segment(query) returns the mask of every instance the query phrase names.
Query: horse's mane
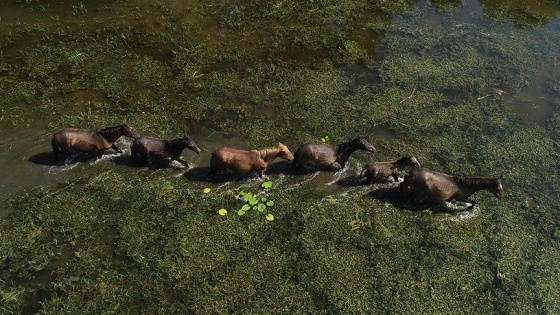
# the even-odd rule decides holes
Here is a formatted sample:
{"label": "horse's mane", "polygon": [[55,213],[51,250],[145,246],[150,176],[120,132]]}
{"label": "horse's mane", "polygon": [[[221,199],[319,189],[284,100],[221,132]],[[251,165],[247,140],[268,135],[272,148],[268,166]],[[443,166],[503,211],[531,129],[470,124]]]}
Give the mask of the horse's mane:
{"label": "horse's mane", "polygon": [[281,150],[281,148],[279,147],[269,147],[258,150],[252,150],[252,152],[255,152],[258,157],[264,160],[265,160],[268,158],[275,157]]}
{"label": "horse's mane", "polygon": [[185,138],[176,138],[178,139],[168,140],[164,140],[165,144],[165,147],[167,151],[174,152],[180,149],[181,149],[181,144],[184,139]]}
{"label": "horse's mane", "polygon": [[469,186],[489,187],[493,186],[497,184],[497,178],[483,177],[459,177],[457,176],[453,179],[458,183],[463,184]]}
{"label": "horse's mane", "polygon": [[124,131],[124,125],[117,125],[119,126],[109,127],[97,131],[101,136],[109,141],[113,142],[121,136],[123,135]]}
{"label": "horse's mane", "polygon": [[410,163],[410,157],[403,157],[399,159],[396,161],[392,163],[397,164],[400,166],[401,165]]}
{"label": "horse's mane", "polygon": [[337,154],[341,154],[351,151],[353,152],[356,148],[356,144],[360,139],[361,138],[357,138],[350,141],[338,144],[337,147]]}

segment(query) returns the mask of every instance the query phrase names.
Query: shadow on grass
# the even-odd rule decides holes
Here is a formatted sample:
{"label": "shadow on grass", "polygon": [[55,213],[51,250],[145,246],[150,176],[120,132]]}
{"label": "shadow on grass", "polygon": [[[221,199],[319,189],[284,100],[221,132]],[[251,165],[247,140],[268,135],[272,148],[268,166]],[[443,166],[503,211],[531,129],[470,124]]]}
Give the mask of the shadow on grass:
{"label": "shadow on grass", "polygon": [[111,161],[117,165],[126,166],[137,168],[162,169],[175,168],[177,167],[173,167],[171,159],[166,158],[158,159],[147,159],[133,158],[129,155],[120,155],[112,158]]}
{"label": "shadow on grass", "polygon": [[55,162],[54,158],[54,154],[51,152],[43,152],[34,155],[29,158],[28,161],[35,164],[47,166],[60,166],[82,162],[87,162],[93,160],[97,158],[95,154],[85,153],[74,153],[68,156],[59,153],[58,161]]}
{"label": "shadow on grass", "polygon": [[289,174],[293,175],[300,174],[293,171],[292,166],[292,161],[289,161],[283,160],[281,161],[275,162],[268,165],[265,171],[264,170],[265,174]]}
{"label": "shadow on grass", "polygon": [[344,187],[352,187],[363,186],[365,183],[360,176],[356,175],[352,176],[346,177],[337,181],[337,185]]}
{"label": "shadow on grass", "polygon": [[419,201],[407,195],[400,190],[398,186],[394,187],[385,187],[372,190],[369,194],[369,196],[377,200],[391,204],[398,209],[402,210],[415,211],[420,211],[430,209],[433,205],[429,203],[423,201]]}
{"label": "shadow on grass", "polygon": [[252,174],[246,177],[238,175],[232,172],[224,172],[216,174],[209,174],[210,170],[210,167],[194,167],[187,170],[183,175],[188,179],[194,181],[216,183],[222,183],[230,181],[242,181],[252,177]]}

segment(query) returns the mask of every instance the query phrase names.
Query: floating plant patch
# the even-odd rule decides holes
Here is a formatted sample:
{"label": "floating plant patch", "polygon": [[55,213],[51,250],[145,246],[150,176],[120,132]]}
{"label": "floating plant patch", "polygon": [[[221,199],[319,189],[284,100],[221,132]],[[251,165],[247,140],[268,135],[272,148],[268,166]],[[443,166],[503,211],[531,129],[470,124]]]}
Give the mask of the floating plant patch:
{"label": "floating plant patch", "polygon": [[274,220],[274,216],[270,213],[266,213],[270,207],[274,206],[274,201],[269,199],[267,196],[258,196],[265,193],[267,189],[273,186],[273,181],[266,181],[261,184],[261,187],[265,189],[259,193],[253,193],[249,192],[241,191],[236,195],[236,199],[244,203],[243,205],[237,212],[238,215],[241,216],[245,215],[248,210],[254,210],[267,215],[266,220],[270,221]]}
{"label": "floating plant patch", "polygon": [[219,215],[224,216],[227,214],[227,210],[223,208],[218,210]]}
{"label": "floating plant patch", "polygon": [[261,186],[261,187],[266,188],[264,189],[271,188],[273,186],[273,182],[271,181],[266,181],[262,183]]}

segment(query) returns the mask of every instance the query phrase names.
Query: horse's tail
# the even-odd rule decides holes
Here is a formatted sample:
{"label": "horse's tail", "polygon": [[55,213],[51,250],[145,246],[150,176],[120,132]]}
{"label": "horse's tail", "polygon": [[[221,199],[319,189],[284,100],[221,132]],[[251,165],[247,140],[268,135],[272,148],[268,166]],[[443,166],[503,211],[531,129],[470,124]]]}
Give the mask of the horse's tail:
{"label": "horse's tail", "polygon": [[58,160],[59,148],[56,140],[54,136],[53,136],[51,140],[51,144],[54,156],[54,161],[57,162]]}

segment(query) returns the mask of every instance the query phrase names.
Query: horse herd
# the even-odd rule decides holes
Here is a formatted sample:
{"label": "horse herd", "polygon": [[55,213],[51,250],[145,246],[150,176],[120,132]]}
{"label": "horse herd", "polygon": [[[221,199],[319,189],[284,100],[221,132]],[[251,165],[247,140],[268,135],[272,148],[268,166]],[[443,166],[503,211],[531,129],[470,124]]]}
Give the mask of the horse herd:
{"label": "horse herd", "polygon": [[[487,190],[499,198],[503,197],[504,192],[500,178],[482,177],[462,177],[445,174],[422,167],[414,155],[410,155],[393,162],[372,162],[365,165],[359,177],[366,177],[368,183],[377,178],[388,181],[392,178],[396,183],[401,174],[408,170],[399,186],[400,191],[409,196],[419,196],[433,203],[442,203],[454,200],[470,203],[473,208],[474,202],[468,197],[480,190]],[[265,169],[276,157],[291,161],[293,172],[299,172],[305,167],[324,168],[331,168],[336,162],[343,170],[351,154],[357,150],[375,153],[376,149],[362,137],[336,145],[309,143],[300,146],[293,155],[286,146],[280,143],[275,147],[249,151],[225,147],[218,148],[211,153],[209,175],[214,175],[229,170],[244,176],[256,171],[261,178]],[[122,154],[122,150],[115,146],[114,142],[123,135],[134,139],[131,145],[131,159],[139,159],[146,160],[148,156],[154,159],[170,158],[183,164],[188,167],[189,163],[180,157],[185,147],[199,154],[201,150],[192,138],[187,136],[171,140],[142,136],[127,124],[120,125],[99,130],[93,130],[69,128],[63,129],[54,134],[51,141],[55,163],[60,153],[68,155],[74,152],[83,152],[96,153],[98,158],[110,148]]]}

